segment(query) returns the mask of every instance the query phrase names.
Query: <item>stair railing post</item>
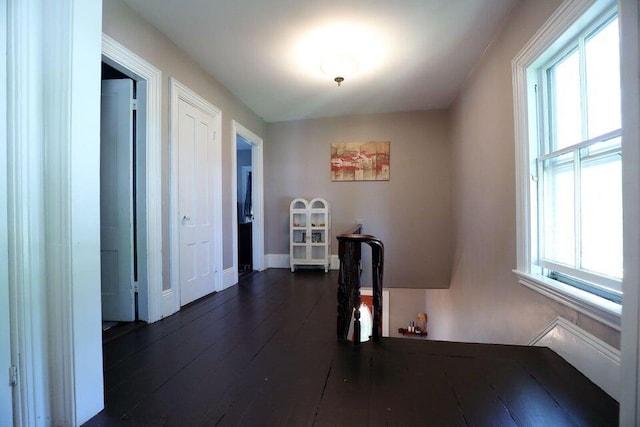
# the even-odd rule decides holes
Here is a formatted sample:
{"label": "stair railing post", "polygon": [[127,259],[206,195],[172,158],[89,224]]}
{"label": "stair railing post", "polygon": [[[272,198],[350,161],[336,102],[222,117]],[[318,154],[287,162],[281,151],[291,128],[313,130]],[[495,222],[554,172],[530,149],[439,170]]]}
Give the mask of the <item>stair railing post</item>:
{"label": "stair railing post", "polygon": [[[360,242],[346,239],[338,235],[340,267],[338,283],[337,302],[337,337],[339,341],[347,341],[351,318],[355,304],[359,307],[360,303],[360,270],[361,248]],[[359,311],[356,311],[356,322],[354,322],[354,342],[359,343],[360,337],[360,332]]]}
{"label": "stair railing post", "polygon": [[341,341],[347,341],[352,315],[354,320],[353,336],[354,344],[359,346],[361,339],[360,307],[361,303],[360,282],[361,242],[367,243],[372,249],[373,308],[373,317],[372,336],[373,340],[379,340],[382,335],[382,300],[384,257],[384,244],[374,236],[361,234],[349,234],[345,233],[337,236],[339,247],[340,268],[339,273],[337,299],[338,304],[337,327],[337,338]]}
{"label": "stair railing post", "polygon": [[384,247],[382,243],[379,239],[373,238],[367,241],[367,242],[372,249],[372,268],[373,290],[373,310],[374,308],[373,319],[372,336],[373,340],[378,340],[382,335],[381,327],[382,323],[382,297],[383,279],[384,257]]}

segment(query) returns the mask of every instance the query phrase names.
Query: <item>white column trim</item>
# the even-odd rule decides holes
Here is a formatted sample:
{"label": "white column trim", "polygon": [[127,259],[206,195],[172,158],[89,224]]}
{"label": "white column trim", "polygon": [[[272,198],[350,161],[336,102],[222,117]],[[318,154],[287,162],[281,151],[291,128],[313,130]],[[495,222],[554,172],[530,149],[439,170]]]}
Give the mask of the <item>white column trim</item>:
{"label": "white column trim", "polygon": [[627,426],[640,424],[640,355],[640,292],[639,288],[640,278],[640,44],[640,7],[637,0],[618,0],[621,38],[621,76],[622,96],[623,204],[624,258],[622,333],[622,395],[620,409],[620,425]]}
{"label": "white column trim", "polygon": [[57,425],[76,425],[76,404],[73,305],[74,278],[73,269],[73,237],[72,232],[73,209],[72,156],[73,111],[71,86],[74,46],[71,9],[73,0],[62,0],[54,5],[50,2],[44,2],[44,32],[47,40],[43,49],[44,90],[45,95],[44,120],[45,143],[44,148],[44,206],[47,213],[44,217],[45,225],[45,254],[47,287],[55,287],[55,292],[48,292],[49,317],[50,333],[49,348],[51,371],[49,390],[51,397],[51,421]]}
{"label": "white column trim", "polygon": [[14,396],[15,404],[14,425],[79,425],[103,408],[101,327],[98,308],[100,295],[99,227],[95,214],[99,209],[98,189],[99,179],[99,65],[101,9],[99,1],[62,0],[55,3],[38,0],[9,0],[7,26],[9,30],[7,59],[8,81],[8,181],[9,261],[12,349],[12,359],[18,364],[18,382]]}
{"label": "white column trim", "polygon": [[[0,175],[0,214],[0,265],[9,266],[8,237],[8,199],[7,172],[8,168],[7,157],[8,149],[7,138],[8,134],[7,123],[7,92],[8,88],[7,79],[7,67],[0,67],[0,171],[6,171]],[[8,267],[0,269],[0,367],[14,366],[11,356],[11,324],[9,294],[9,282]],[[13,393],[14,387],[10,385],[9,372],[0,370],[0,425],[13,425]],[[0,57],[7,58],[7,38],[8,34],[7,17],[7,6],[0,8]]]}
{"label": "white column trim", "polygon": [[43,62],[41,72],[44,76],[44,160],[45,228],[47,309],[49,325],[48,335],[50,374],[48,391],[51,397],[51,425],[80,425],[103,408],[102,344],[100,306],[100,224],[99,220],[100,110],[100,85],[101,1],[62,0],[61,2],[44,2],[44,23]]}
{"label": "white column trim", "polygon": [[152,323],[163,318],[162,303],[163,286],[162,263],[162,181],[161,176],[162,158],[161,119],[162,97],[162,74],[160,70],[109,36],[103,33],[102,38],[102,53],[107,62],[114,62],[126,68],[147,82],[146,152],[146,178],[147,274],[148,300],[148,319],[142,319]]}
{"label": "white column trim", "polygon": [[8,183],[8,211],[9,275],[11,318],[11,348],[12,358],[18,369],[18,380],[14,390],[14,425],[36,425],[38,419],[49,419],[48,379],[46,321],[43,315],[46,306],[44,276],[44,258],[43,201],[42,182],[43,112],[41,58],[43,30],[41,1],[8,0],[7,5],[8,14],[7,71]]}

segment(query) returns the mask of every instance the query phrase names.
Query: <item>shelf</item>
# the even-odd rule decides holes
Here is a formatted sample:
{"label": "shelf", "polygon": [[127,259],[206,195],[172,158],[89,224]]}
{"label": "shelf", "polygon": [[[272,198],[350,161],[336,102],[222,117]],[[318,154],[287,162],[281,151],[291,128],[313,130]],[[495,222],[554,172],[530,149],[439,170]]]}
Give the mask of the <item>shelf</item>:
{"label": "shelf", "polygon": [[425,331],[423,332],[411,332],[406,328],[399,328],[398,331],[401,334],[407,336],[417,336],[426,337],[428,334],[429,333]]}
{"label": "shelf", "polygon": [[324,199],[316,198],[310,201],[300,198],[295,198],[290,205],[290,256],[291,272],[295,271],[295,265],[312,265],[323,266],[327,273],[330,263],[330,222],[331,222],[329,205]]}

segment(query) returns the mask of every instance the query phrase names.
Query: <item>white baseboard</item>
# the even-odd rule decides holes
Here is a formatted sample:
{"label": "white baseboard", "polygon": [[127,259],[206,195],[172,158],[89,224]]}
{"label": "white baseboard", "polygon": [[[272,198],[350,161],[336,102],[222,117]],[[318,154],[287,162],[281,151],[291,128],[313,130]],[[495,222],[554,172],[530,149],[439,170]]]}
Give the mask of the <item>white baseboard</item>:
{"label": "white baseboard", "polygon": [[[290,258],[288,254],[266,254],[265,259],[267,268],[283,268],[290,269]],[[338,255],[331,255],[330,260],[330,270],[339,270],[339,259]]]}
{"label": "white baseboard", "polygon": [[266,254],[265,259],[267,268],[290,268],[289,254]]}
{"label": "white baseboard", "polygon": [[234,269],[233,267],[223,270],[223,279],[222,290],[226,289],[236,284],[235,282]]}
{"label": "white baseboard", "polygon": [[173,314],[179,310],[179,302],[176,300],[177,298],[173,290],[174,289],[163,290],[162,297],[162,318],[167,317]]}
{"label": "white baseboard", "polygon": [[621,374],[620,367],[620,351],[616,349],[572,323],[561,317],[556,317],[529,345],[535,346],[546,346],[553,350],[616,400],[620,401]]}

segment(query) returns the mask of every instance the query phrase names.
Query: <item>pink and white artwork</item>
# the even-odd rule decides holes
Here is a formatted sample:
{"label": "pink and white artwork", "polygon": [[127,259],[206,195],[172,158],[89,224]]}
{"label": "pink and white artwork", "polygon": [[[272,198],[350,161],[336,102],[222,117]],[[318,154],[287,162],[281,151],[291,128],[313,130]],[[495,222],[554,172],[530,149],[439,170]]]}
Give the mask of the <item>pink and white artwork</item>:
{"label": "pink and white artwork", "polygon": [[390,174],[389,168],[390,162],[390,141],[371,141],[369,142],[340,142],[331,144],[331,181],[388,181]]}

